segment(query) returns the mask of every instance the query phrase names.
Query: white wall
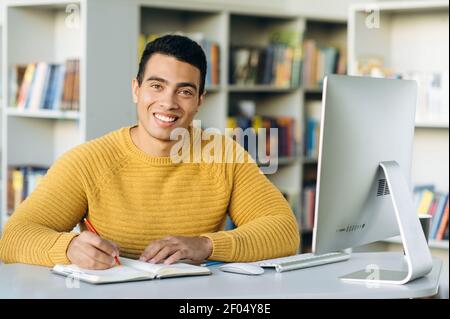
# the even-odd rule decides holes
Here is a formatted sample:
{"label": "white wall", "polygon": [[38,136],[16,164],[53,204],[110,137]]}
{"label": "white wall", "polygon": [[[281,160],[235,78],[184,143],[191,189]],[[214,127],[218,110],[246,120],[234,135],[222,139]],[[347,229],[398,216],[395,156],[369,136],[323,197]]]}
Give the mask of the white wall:
{"label": "white wall", "polygon": [[[282,1],[287,3],[289,10],[294,11],[303,15],[308,16],[321,17],[325,19],[347,19],[348,15],[348,9],[350,5],[358,3],[368,3],[375,2],[372,0],[289,0],[287,1]],[[277,0],[272,2],[278,2]]]}
{"label": "white wall", "polygon": [[421,184],[434,184],[437,190],[448,192],[449,188],[449,133],[448,129],[429,129],[421,128],[415,130],[412,173],[412,180],[414,185]]}
{"label": "white wall", "polygon": [[142,0],[136,0],[142,3],[148,2],[154,4],[161,4],[167,6],[180,6],[180,4],[190,8],[201,9],[206,3],[211,8],[231,10],[235,12],[250,13],[255,12],[255,8],[262,13],[274,15],[285,14],[308,16],[312,16],[317,18],[321,18],[343,20],[347,18],[347,12],[349,5],[356,3],[361,3],[374,2],[371,0],[154,0],[150,1]]}

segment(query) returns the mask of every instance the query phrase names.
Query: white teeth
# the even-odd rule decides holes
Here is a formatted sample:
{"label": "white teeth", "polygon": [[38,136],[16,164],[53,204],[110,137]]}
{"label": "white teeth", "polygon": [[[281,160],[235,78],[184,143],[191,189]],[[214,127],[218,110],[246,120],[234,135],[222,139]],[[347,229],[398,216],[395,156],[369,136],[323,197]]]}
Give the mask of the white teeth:
{"label": "white teeth", "polygon": [[173,122],[178,118],[174,117],[170,117],[159,114],[156,114],[155,112],[155,117],[160,120],[166,122]]}

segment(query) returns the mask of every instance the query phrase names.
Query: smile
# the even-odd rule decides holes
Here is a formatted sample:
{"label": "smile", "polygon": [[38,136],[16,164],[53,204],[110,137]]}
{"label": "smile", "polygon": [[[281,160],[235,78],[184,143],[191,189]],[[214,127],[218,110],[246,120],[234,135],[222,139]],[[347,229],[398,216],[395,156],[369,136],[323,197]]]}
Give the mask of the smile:
{"label": "smile", "polygon": [[174,123],[178,118],[177,116],[161,114],[162,113],[153,113],[154,117],[158,120],[165,123]]}

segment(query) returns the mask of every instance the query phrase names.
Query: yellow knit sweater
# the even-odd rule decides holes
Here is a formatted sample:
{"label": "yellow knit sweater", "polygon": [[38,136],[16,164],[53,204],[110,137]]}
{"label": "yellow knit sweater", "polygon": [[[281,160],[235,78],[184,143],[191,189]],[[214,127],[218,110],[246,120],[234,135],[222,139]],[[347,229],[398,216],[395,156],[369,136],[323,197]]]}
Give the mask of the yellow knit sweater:
{"label": "yellow knit sweater", "polygon": [[[86,214],[102,238],[115,242],[120,246],[121,256],[137,258],[150,243],[165,236],[205,236],[211,238],[213,245],[212,260],[233,261],[251,261],[295,254],[299,245],[299,233],[294,216],[283,196],[260,171],[255,163],[173,163],[169,157],[151,157],[135,146],[130,135],[130,127],[126,127],[71,149],[57,160],[35,190],[16,210],[5,227],[0,242],[0,260],[9,263],[17,262],[50,266],[70,263],[66,255],[67,248],[77,233],[71,232]],[[237,227],[233,230],[223,231],[227,212]]]}

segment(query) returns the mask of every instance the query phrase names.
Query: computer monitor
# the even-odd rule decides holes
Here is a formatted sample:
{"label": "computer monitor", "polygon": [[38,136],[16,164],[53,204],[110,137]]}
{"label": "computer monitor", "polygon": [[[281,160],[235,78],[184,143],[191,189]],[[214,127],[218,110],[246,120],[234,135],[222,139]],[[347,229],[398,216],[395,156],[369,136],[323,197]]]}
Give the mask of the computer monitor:
{"label": "computer monitor", "polygon": [[[324,79],[317,182],[313,239],[313,253],[320,254],[347,249],[385,239],[400,234],[402,238],[407,262],[407,269],[398,271],[380,270],[378,281],[402,284],[426,274],[432,269],[432,260],[413,202],[411,180],[411,173],[417,87],[416,82],[405,80],[329,75]],[[341,278],[349,280],[367,280],[368,275],[365,269]]]}

